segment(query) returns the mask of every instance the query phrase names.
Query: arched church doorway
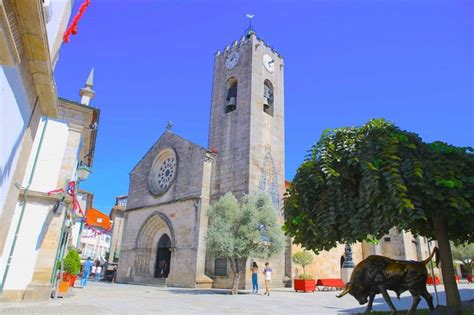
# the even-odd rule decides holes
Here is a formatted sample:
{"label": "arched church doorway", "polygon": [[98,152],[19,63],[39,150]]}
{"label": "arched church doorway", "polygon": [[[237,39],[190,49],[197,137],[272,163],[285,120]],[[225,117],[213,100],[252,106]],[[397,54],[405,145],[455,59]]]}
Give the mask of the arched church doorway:
{"label": "arched church doorway", "polygon": [[170,268],[171,256],[171,242],[170,238],[167,234],[163,234],[158,242],[157,251],[157,256],[155,266],[155,271],[154,278],[167,278],[169,273]]}
{"label": "arched church doorway", "polygon": [[163,276],[173,276],[170,272],[170,263],[173,259],[170,249],[175,247],[175,241],[173,225],[165,214],[156,211],[146,218],[138,233],[136,243],[135,254],[134,271],[133,276],[136,282],[147,279],[152,279],[161,275],[161,269],[158,269],[161,261],[165,260],[167,266],[163,272]]}

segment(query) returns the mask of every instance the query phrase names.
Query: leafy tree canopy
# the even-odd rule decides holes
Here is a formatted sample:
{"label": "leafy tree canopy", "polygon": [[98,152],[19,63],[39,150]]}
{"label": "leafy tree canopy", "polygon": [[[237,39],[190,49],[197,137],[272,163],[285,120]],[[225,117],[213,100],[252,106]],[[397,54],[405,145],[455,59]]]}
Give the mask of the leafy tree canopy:
{"label": "leafy tree canopy", "polygon": [[457,243],[474,241],[474,160],[473,149],[469,147],[456,147],[440,142],[424,143],[418,135],[405,131],[382,119],[375,119],[360,127],[355,127],[326,130],[317,143],[313,145],[302,165],[298,169],[285,200],[285,232],[294,237],[295,242],[315,251],[328,250],[340,243],[361,241],[370,238],[379,239],[393,227],[411,231],[415,234],[436,238],[433,229],[433,218],[438,218],[447,223],[449,238]]}
{"label": "leafy tree canopy", "polygon": [[313,256],[310,252],[306,251],[302,251],[295,253],[292,257],[293,262],[297,264],[302,266],[303,268],[304,276],[306,273],[305,267],[309,265],[313,262]]}

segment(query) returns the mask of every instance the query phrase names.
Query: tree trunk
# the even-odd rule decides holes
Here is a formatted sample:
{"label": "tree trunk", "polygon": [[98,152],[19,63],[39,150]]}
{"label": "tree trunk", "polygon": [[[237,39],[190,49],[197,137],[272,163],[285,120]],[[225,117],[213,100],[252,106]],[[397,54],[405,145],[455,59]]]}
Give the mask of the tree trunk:
{"label": "tree trunk", "polygon": [[232,295],[237,295],[238,293],[239,286],[240,282],[240,277],[244,270],[246,263],[247,259],[245,258],[236,258],[232,259],[231,264],[234,263],[235,268],[234,271],[234,277],[232,289],[231,291]]}
{"label": "tree trunk", "polygon": [[444,284],[447,303],[448,307],[452,308],[458,313],[461,309],[461,303],[460,296],[455,278],[453,262],[448,235],[448,231],[446,222],[444,221],[442,217],[433,217],[433,222],[434,230],[438,243],[440,254],[441,265],[441,269],[443,277]]}

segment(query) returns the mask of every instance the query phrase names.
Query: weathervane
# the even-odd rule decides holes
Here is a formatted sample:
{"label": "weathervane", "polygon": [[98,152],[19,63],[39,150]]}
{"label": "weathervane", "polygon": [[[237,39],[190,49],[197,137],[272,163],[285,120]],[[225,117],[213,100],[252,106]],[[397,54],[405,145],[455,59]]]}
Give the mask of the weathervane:
{"label": "weathervane", "polygon": [[172,121],[168,121],[166,125],[166,130],[171,132],[171,130],[173,126],[173,125]]}
{"label": "weathervane", "polygon": [[252,21],[255,15],[253,14],[246,14],[246,16],[249,20],[249,28],[252,28]]}
{"label": "weathervane", "polygon": [[246,16],[249,20],[249,26],[245,33],[248,37],[251,34],[255,34],[255,32],[252,26],[252,21],[255,15],[253,14],[246,14]]}

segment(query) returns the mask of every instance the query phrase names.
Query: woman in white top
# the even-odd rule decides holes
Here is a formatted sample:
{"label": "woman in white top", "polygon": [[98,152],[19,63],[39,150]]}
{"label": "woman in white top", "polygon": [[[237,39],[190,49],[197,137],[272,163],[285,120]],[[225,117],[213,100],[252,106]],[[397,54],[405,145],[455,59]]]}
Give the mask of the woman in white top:
{"label": "woman in white top", "polygon": [[265,283],[265,287],[266,289],[264,294],[270,296],[270,284],[272,276],[272,268],[270,267],[268,262],[265,263],[265,268],[263,272],[264,274]]}
{"label": "woman in white top", "polygon": [[91,277],[93,281],[95,278],[96,270],[97,268],[95,264],[94,264],[91,269]]}
{"label": "woman in white top", "polygon": [[97,266],[96,271],[96,281],[99,282],[101,280],[102,266],[98,265],[100,266]]}

